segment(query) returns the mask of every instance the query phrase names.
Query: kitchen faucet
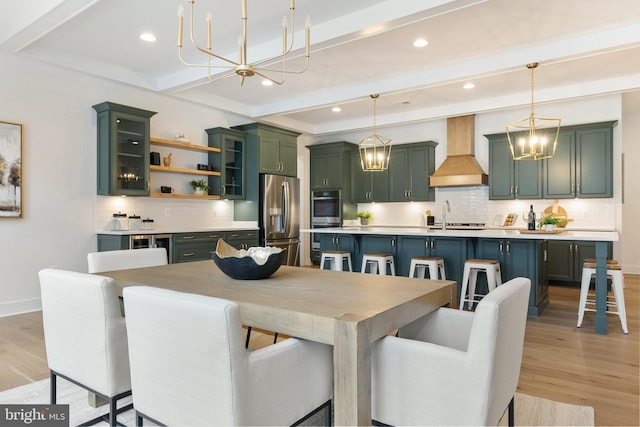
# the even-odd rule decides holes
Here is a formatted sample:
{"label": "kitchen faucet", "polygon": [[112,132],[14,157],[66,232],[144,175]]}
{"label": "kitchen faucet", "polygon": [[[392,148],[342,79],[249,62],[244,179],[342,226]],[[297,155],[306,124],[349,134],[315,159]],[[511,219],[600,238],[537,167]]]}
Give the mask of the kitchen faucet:
{"label": "kitchen faucet", "polygon": [[446,212],[451,212],[451,210],[450,205],[448,200],[444,200],[442,206],[442,219],[441,217],[442,225],[442,230],[446,230]]}

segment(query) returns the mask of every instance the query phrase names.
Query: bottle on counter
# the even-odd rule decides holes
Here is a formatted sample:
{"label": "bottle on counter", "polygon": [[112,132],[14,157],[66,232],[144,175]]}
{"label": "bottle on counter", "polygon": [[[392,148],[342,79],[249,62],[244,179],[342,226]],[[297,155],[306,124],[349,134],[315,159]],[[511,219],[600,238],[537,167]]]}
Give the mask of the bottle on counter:
{"label": "bottle on counter", "polygon": [[536,215],[533,209],[533,205],[530,205],[530,210],[528,214],[528,230],[535,230]]}

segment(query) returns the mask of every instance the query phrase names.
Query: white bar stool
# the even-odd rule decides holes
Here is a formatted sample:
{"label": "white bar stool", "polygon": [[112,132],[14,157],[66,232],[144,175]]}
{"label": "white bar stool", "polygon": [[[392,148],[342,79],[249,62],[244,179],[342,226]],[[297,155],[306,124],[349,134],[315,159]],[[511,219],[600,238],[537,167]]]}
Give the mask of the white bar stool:
{"label": "white bar stool", "polygon": [[[621,268],[615,260],[607,260],[607,277],[612,280],[613,298],[607,295],[607,313],[617,314],[620,319],[623,331],[627,335],[628,331],[624,298],[624,277]],[[595,295],[589,294],[591,279],[596,273],[596,264],[584,261],[583,268],[580,296],[579,311],[577,327],[581,327],[583,320],[585,311],[595,311]],[[610,312],[609,307],[618,309]]]}
{"label": "white bar stool", "polygon": [[373,253],[369,254],[364,254],[362,260],[361,273],[366,273],[367,267],[369,264],[369,272],[373,274],[387,275],[387,266],[389,266],[391,275],[395,275],[395,268],[393,256],[391,254],[383,253]]}
{"label": "white bar stool", "polygon": [[446,280],[446,276],[443,257],[414,256],[411,260],[409,277],[414,278],[417,269],[418,278],[425,278],[425,273],[428,266],[430,279],[437,280],[438,278],[438,269],[440,272],[440,276],[441,280]]}
{"label": "white bar stool", "polygon": [[[465,261],[460,299],[459,309],[463,311],[465,302],[469,302],[469,309],[473,309],[473,303],[480,300],[483,295],[476,294],[475,291],[478,271],[486,274],[489,293],[498,286],[502,284],[500,266],[499,260],[470,259]],[[467,288],[469,288],[468,298],[467,295]]]}
{"label": "white bar stool", "polygon": [[325,270],[325,261],[329,261],[329,269],[336,271],[343,271],[344,261],[347,261],[348,267],[348,271],[352,272],[352,263],[349,251],[335,251],[331,250],[322,252],[321,259],[320,268]]}

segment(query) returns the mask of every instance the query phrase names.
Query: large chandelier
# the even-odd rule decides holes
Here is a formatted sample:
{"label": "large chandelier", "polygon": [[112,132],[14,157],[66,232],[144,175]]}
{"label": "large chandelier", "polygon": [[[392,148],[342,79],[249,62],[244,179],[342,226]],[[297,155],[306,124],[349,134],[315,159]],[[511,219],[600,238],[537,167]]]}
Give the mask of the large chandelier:
{"label": "large chandelier", "polygon": [[385,171],[388,167],[391,148],[391,139],[378,135],[376,131],[376,101],[379,96],[378,94],[370,95],[373,100],[374,110],[373,134],[365,138],[358,144],[361,163],[361,167],[363,171]]}
{"label": "large chandelier", "polygon": [[[257,75],[273,83],[280,85],[284,83],[287,73],[300,74],[307,70],[309,62],[310,30],[310,22],[308,16],[306,20],[305,41],[306,45],[305,54],[305,67],[300,70],[288,70],[286,62],[288,54],[294,46],[295,22],[295,0],[290,0],[291,34],[289,38],[286,15],[282,21],[282,53],[253,63],[247,63],[247,0],[241,0],[242,8],[242,22],[243,28],[242,35],[238,41],[238,60],[234,61],[212,52],[212,31],[211,14],[207,14],[207,46],[205,50],[195,42],[193,21],[195,0],[189,0],[190,8],[189,34],[194,47],[199,51],[206,54],[207,63],[195,64],[185,61],[182,55],[183,21],[184,9],[181,5],[178,9],[178,54],[180,59],[185,65],[195,67],[203,67],[207,69],[209,81],[216,81],[236,74],[240,76],[240,84],[243,85],[245,77]],[[283,61],[280,69],[264,67],[260,66],[277,60]],[[219,76],[212,76],[212,69],[225,69],[229,71]],[[269,76],[264,73],[282,73],[281,81]],[[221,61],[213,65],[211,59]]]}
{"label": "large chandelier", "polygon": [[531,63],[526,65],[531,71],[531,111],[530,115],[521,119],[506,125],[507,134],[511,152],[514,160],[538,160],[553,157],[555,152],[560,129],[560,125],[561,119],[535,115],[534,110],[534,70],[538,65],[538,63]]}

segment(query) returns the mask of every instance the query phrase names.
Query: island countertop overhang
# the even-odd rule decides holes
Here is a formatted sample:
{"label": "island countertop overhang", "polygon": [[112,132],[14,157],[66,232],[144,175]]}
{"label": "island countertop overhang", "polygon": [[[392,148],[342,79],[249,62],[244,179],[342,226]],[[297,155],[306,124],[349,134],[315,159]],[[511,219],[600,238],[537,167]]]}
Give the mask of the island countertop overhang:
{"label": "island countertop overhang", "polygon": [[426,227],[401,227],[367,226],[360,227],[356,226],[349,226],[345,227],[322,228],[312,229],[301,229],[300,232],[311,233],[334,234],[369,235],[385,235],[408,236],[441,237],[482,238],[513,239],[542,240],[565,240],[588,241],[602,241],[611,242],[619,240],[618,232],[614,231],[571,231],[567,230],[559,233],[521,233],[518,229],[498,230],[494,229],[474,230],[446,230],[430,229]]}

